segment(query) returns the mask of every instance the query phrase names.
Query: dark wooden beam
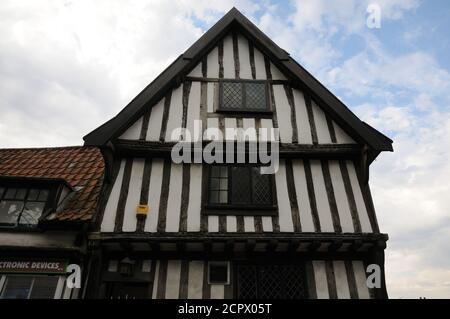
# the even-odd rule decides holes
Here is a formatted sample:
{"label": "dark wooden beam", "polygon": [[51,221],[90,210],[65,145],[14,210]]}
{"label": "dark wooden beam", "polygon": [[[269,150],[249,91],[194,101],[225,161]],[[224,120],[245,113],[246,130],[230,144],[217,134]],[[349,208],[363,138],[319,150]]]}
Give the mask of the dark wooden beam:
{"label": "dark wooden beam", "polygon": [[232,34],[233,50],[233,54],[235,70],[235,78],[238,79],[240,78],[240,68],[239,53],[238,40],[238,36],[236,32],[233,32]]}
{"label": "dark wooden beam", "polygon": [[295,239],[289,242],[288,251],[289,253],[293,254],[297,253],[297,249],[298,249],[301,243],[301,241],[297,239]]}
{"label": "dark wooden beam", "polygon": [[363,243],[363,241],[359,239],[358,239],[354,241],[351,246],[350,249],[351,250],[356,252],[357,251],[362,247]]}
{"label": "dark wooden beam", "polygon": [[204,246],[205,254],[208,255],[212,253],[212,240],[207,240],[204,242]]}
{"label": "dark wooden beam", "polygon": [[176,243],[177,251],[178,251],[182,253],[186,251],[186,243],[184,242],[178,242]]}
{"label": "dark wooden beam", "polygon": [[122,231],[124,216],[125,207],[128,195],[130,179],[131,179],[131,174],[133,162],[133,158],[127,158],[125,164],[120,193],[118,201],[116,214],[115,219],[114,231],[119,232],[117,231]]}
{"label": "dark wooden beam", "polygon": [[253,43],[249,40],[248,39],[249,55],[250,65],[251,67],[252,79],[256,79],[256,70],[255,65],[254,52],[254,48]]}
{"label": "dark wooden beam", "polygon": [[232,253],[234,249],[235,244],[235,240],[231,239],[230,239],[226,241],[225,246],[225,252],[230,253]]}
{"label": "dark wooden beam", "polygon": [[248,241],[247,239],[246,246],[246,251],[249,252],[253,252],[255,248],[256,244],[256,240],[254,239],[249,239]]}
{"label": "dark wooden beam", "polygon": [[282,86],[284,87],[285,92],[290,108],[290,116],[292,131],[292,143],[297,144],[298,142],[298,133],[296,117],[296,110],[293,93],[292,89],[293,88],[287,85]]}
{"label": "dark wooden beam", "polygon": [[181,202],[180,213],[179,228],[180,232],[186,232],[187,230],[187,220],[188,218],[187,213],[189,200],[190,184],[190,164],[183,164],[182,179],[182,185]]}
{"label": "dark wooden beam", "polygon": [[268,242],[267,247],[267,251],[270,252],[274,252],[276,249],[278,245],[278,240],[276,239],[272,239]]}
{"label": "dark wooden beam", "polygon": [[164,106],[162,122],[161,130],[160,135],[160,141],[163,142],[165,141],[165,137],[166,133],[167,125],[169,114],[171,100],[172,90],[169,90],[164,99]]}
{"label": "dark wooden beam", "polygon": [[133,249],[131,242],[124,241],[120,241],[122,242],[119,242],[120,246],[124,251],[127,255],[130,254],[132,254],[134,250]]}
{"label": "dark wooden beam", "polygon": [[[218,82],[222,79],[218,78],[204,77],[201,77],[187,76],[183,79],[187,81],[198,82]],[[288,80],[259,80],[257,81],[262,81],[270,84],[281,85],[288,85],[292,84],[292,81]],[[241,79],[239,80],[243,82],[251,81],[253,80]]]}
{"label": "dark wooden beam", "polygon": [[[192,242],[201,242],[209,240],[225,242],[230,241],[238,241],[244,239],[243,234],[229,233],[203,233],[199,232],[183,233],[176,232],[170,233],[140,233],[118,232],[93,233],[89,234],[89,240],[94,241],[115,242],[125,240],[140,242],[175,242],[179,241]],[[358,241],[363,242],[375,242],[379,241],[386,242],[388,238],[387,234],[365,233],[343,233],[339,234],[333,233],[309,233],[280,232],[276,233],[245,233],[245,239],[254,239],[262,241],[267,241],[274,239],[287,242],[298,238],[301,242],[310,242],[314,241],[323,242],[332,242],[336,240],[342,240],[345,242],[354,242]]]}
{"label": "dark wooden beam", "polygon": [[170,182],[171,162],[167,158],[164,162],[163,173],[163,178],[161,194],[161,198],[158,212],[158,216],[157,231],[164,234],[166,226],[166,217],[168,201],[169,188]]}
{"label": "dark wooden beam", "polygon": [[[290,157],[339,159],[349,159],[358,158],[361,148],[358,144],[320,144],[315,145],[305,144],[294,144],[280,143],[279,148],[280,156],[285,158]],[[115,146],[118,154],[137,157],[146,157],[157,156],[170,158],[172,149],[176,143],[168,142],[155,142],[145,141],[125,140],[121,139],[115,141]],[[205,146],[210,142],[204,141],[202,146]],[[191,149],[193,149],[193,145],[191,144]]]}
{"label": "dark wooden beam", "polygon": [[223,78],[224,76],[223,56],[223,42],[221,39],[218,44],[218,54],[219,72],[219,78]]}
{"label": "dark wooden beam", "polygon": [[310,126],[311,136],[313,144],[318,144],[317,130],[316,129],[315,121],[312,108],[312,103],[310,95],[305,92],[304,93],[305,102],[308,116],[308,118]]}
{"label": "dark wooden beam", "polygon": [[355,198],[348,171],[346,161],[340,159],[339,163],[340,169],[342,176],[345,190],[352,218],[353,227],[355,232],[360,233],[361,231],[361,225],[356,204]]}
{"label": "dark wooden beam", "polygon": [[[187,251],[182,253],[177,251],[168,251],[152,252],[136,251],[128,257],[133,260],[144,259],[170,259],[180,260],[184,259],[193,260],[223,260],[246,261],[250,259],[256,262],[263,262],[269,260],[274,260],[282,262],[287,262],[313,260],[363,260],[368,257],[369,252],[323,252],[319,251],[303,252],[300,251],[295,254],[292,254],[286,251],[270,251],[239,252],[234,251],[224,252],[213,252],[207,255],[206,255],[204,251]],[[105,253],[105,259],[117,259],[124,258],[124,253],[121,251],[109,251]]]}
{"label": "dark wooden beam", "polygon": [[326,119],[327,125],[329,132],[332,143],[337,143],[336,135],[333,123],[331,118],[326,114]]}
{"label": "dark wooden beam", "polygon": [[320,241],[316,240],[314,240],[314,242],[313,240],[309,246],[308,245],[308,250],[309,252],[313,252],[317,251],[320,247],[322,243]]}
{"label": "dark wooden beam", "polygon": [[343,240],[336,240],[331,243],[331,244],[328,248],[329,251],[335,251],[339,250],[342,246],[343,244]]}
{"label": "dark wooden beam", "polygon": [[157,253],[160,251],[160,246],[158,242],[153,241],[149,243],[150,248],[152,252]]}
{"label": "dark wooden beam", "polygon": [[342,228],[340,223],[340,219],[337,206],[335,195],[330,173],[328,161],[326,160],[321,160],[321,165],[325,186],[329,205],[331,213],[334,230],[335,232],[340,233],[342,232]]}
{"label": "dark wooden beam", "polygon": [[271,70],[270,65],[270,60],[268,56],[264,56],[264,60],[266,72],[266,75],[267,79],[271,80],[272,78]]}

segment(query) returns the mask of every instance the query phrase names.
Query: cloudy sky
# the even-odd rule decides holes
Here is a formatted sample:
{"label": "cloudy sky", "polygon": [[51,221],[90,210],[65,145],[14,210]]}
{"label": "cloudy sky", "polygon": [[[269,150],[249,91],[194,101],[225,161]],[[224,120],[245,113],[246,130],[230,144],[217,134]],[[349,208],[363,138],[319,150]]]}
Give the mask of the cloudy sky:
{"label": "cloudy sky", "polygon": [[[142,89],[216,21],[234,5],[240,10],[340,98],[360,117],[393,139],[395,152],[381,155],[372,166],[370,181],[381,230],[390,235],[386,259],[388,292],[393,298],[442,297],[450,298],[450,136],[450,36],[450,4],[444,0],[354,0],[242,1],[181,0],[177,1],[138,1],[84,0],[34,1],[2,0],[0,4],[0,147],[16,147],[81,145],[83,136],[117,113]],[[367,7],[372,2],[381,7],[381,29],[371,29],[366,26]]]}

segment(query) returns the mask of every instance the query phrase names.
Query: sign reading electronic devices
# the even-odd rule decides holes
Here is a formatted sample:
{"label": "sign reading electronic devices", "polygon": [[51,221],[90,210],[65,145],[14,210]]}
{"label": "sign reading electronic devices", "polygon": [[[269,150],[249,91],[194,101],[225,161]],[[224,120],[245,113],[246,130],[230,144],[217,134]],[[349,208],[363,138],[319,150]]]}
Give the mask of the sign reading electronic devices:
{"label": "sign reading electronic devices", "polygon": [[41,260],[0,260],[0,273],[66,273],[67,261]]}

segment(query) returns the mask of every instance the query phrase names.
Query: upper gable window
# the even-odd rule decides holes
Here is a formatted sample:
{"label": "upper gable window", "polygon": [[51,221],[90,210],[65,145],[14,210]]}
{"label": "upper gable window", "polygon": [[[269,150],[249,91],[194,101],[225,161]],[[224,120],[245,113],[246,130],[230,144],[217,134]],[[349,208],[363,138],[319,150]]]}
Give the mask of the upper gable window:
{"label": "upper gable window", "polygon": [[40,217],[44,211],[49,195],[49,189],[30,188],[0,187],[0,226],[19,226],[32,227],[37,225]]}
{"label": "upper gable window", "polygon": [[265,112],[269,111],[267,93],[267,84],[263,81],[220,81],[220,102],[219,111],[244,112]]}

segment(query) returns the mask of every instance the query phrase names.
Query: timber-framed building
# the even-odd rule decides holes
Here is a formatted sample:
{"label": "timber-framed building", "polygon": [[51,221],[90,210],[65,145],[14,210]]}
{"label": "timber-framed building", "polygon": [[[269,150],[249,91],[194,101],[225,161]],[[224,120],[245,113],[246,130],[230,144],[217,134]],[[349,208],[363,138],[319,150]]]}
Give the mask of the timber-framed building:
{"label": "timber-framed building", "polygon": [[[382,151],[392,151],[392,141],[357,117],[337,98],[291,57],[238,11],[233,8],[151,83],[116,116],[83,138],[86,145],[100,147],[106,163],[106,176],[99,209],[89,233],[89,245],[92,253],[87,284],[86,298],[387,298],[384,276],[384,251],[388,237],[379,228],[369,188],[369,166]],[[227,128],[272,128],[279,129],[279,170],[273,175],[261,175],[258,164],[236,165],[231,164],[175,163],[171,158],[171,150],[175,143],[172,132],[179,127],[193,131],[196,121],[202,123],[202,130],[214,128],[224,133]],[[369,289],[366,284],[366,267],[369,263],[381,265],[382,288]],[[264,138],[257,133],[255,140]]]}

